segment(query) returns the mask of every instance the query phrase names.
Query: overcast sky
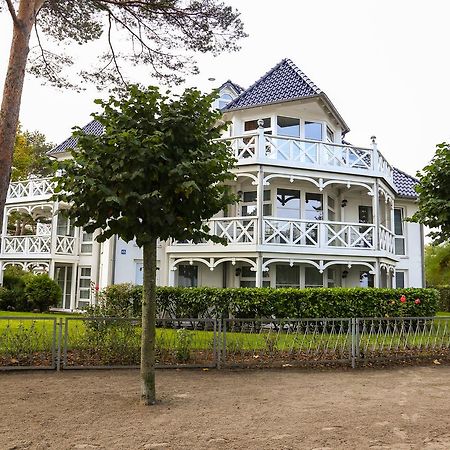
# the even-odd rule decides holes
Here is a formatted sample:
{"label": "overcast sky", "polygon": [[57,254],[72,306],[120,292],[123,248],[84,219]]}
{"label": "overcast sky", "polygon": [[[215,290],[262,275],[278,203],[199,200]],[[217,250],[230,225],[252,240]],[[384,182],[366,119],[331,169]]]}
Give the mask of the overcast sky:
{"label": "overcast sky", "polygon": [[[241,51],[215,58],[199,55],[200,75],[188,79],[186,85],[207,89],[230,79],[246,88],[283,58],[290,58],[327,94],[352,130],[345,138],[356,145],[368,146],[372,135],[376,135],[379,148],[392,164],[413,175],[431,159],[436,144],[450,139],[449,106],[450,102],[449,45],[448,20],[450,16],[450,0],[421,1],[417,0],[280,0],[223,0],[240,10],[249,37],[243,41]],[[70,135],[71,126],[85,124],[94,108],[92,101],[100,95],[93,89],[79,94],[72,91],[61,91],[45,86],[31,76],[27,76],[21,110],[21,120],[24,128],[43,132],[53,143],[59,143]],[[9,16],[4,13],[0,18],[0,79],[2,86],[8,57],[11,32]],[[140,78],[145,80],[146,74],[143,68]],[[217,79],[216,83],[208,82],[211,77]]]}

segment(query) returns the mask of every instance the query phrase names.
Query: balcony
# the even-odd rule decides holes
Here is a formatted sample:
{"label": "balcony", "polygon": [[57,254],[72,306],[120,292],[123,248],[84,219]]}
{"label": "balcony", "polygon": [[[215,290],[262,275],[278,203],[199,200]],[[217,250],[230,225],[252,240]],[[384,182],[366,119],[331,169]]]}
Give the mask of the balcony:
{"label": "balcony", "polygon": [[233,251],[237,250],[248,251],[279,251],[290,252],[294,249],[304,248],[306,252],[323,252],[332,253],[346,250],[346,254],[363,254],[368,251],[394,255],[394,233],[383,226],[379,225],[379,233],[378,237],[376,224],[370,224],[330,221],[311,221],[299,219],[289,219],[273,217],[263,217],[261,231],[259,233],[259,220],[255,217],[212,218],[208,223],[210,234],[218,236],[226,240],[229,246],[225,247],[206,241],[196,244],[191,241],[176,241],[171,244],[174,251],[182,251],[183,247],[192,251],[194,248],[205,251],[205,247],[209,247],[208,252],[217,249]]}
{"label": "balcony", "polygon": [[76,255],[76,238],[72,236],[62,236],[58,235],[55,237],[54,246],[52,246],[52,237],[48,235],[38,235],[30,236],[5,236],[2,240],[2,249],[1,253],[5,255],[11,255],[23,257],[29,255],[50,255],[52,252],[52,248],[54,249],[53,253],[61,255]]}
{"label": "balcony", "polygon": [[10,183],[7,195],[7,202],[12,203],[18,201],[30,201],[48,199],[54,192],[54,187],[55,185],[51,178],[42,178],[40,179],[31,179],[22,181],[12,182]]}
{"label": "balcony", "polygon": [[377,149],[356,147],[348,145],[309,140],[292,137],[279,136],[256,133],[221,139],[228,143],[233,155],[237,161],[237,165],[251,164],[255,163],[277,165],[299,168],[305,168],[383,177],[391,184],[393,184],[393,168]]}

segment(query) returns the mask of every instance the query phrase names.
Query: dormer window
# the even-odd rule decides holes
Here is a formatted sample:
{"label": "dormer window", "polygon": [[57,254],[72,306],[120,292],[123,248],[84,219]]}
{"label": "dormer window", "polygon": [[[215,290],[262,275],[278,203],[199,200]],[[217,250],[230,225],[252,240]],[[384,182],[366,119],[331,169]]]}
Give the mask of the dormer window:
{"label": "dormer window", "polygon": [[305,139],[309,139],[313,140],[322,141],[322,123],[318,122],[311,122],[305,121],[305,125],[304,129],[305,135]]}
{"label": "dormer window", "polygon": [[300,120],[297,118],[292,118],[288,117],[278,116],[277,119],[277,134],[281,136],[300,137]]}
{"label": "dormer window", "polygon": [[[254,120],[246,121],[244,124],[244,131],[247,132],[256,131],[258,128],[258,122],[259,118]],[[263,118],[263,128],[264,128],[266,133],[267,133],[267,129],[271,130],[271,119],[269,118]]]}
{"label": "dormer window", "polygon": [[219,101],[219,109],[222,109],[226,107],[233,99],[233,98],[230,94],[226,93],[224,93],[220,96]]}

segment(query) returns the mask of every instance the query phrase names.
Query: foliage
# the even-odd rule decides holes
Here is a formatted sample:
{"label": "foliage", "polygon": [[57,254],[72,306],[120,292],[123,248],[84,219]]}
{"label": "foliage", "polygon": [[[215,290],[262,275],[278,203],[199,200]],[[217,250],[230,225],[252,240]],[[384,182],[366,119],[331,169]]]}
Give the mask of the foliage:
{"label": "foliage", "polygon": [[27,300],[25,289],[27,281],[33,276],[33,274],[24,270],[17,266],[7,266],[4,272],[3,285],[9,292],[3,294],[3,299],[1,309],[5,310],[24,311],[30,311],[30,306]]}
{"label": "foliage", "polygon": [[0,310],[4,310],[5,311],[15,309],[14,307],[15,303],[16,297],[13,292],[13,291],[4,287],[0,286]]}
{"label": "foliage", "polygon": [[442,285],[438,286],[435,286],[435,289],[437,289],[439,293],[439,303],[438,310],[442,312],[450,312],[450,285]]}
{"label": "foliage", "polygon": [[[181,0],[160,1],[148,0],[133,1],[87,0],[80,2],[68,2],[64,0],[33,0],[28,7],[36,9],[35,28],[38,36],[37,45],[31,49],[29,71],[59,87],[81,87],[76,79],[96,83],[98,87],[124,83],[127,77],[126,68],[141,64],[155,77],[171,82],[182,81],[181,73],[199,72],[192,55],[199,52],[217,54],[224,51],[235,51],[239,48],[236,41],[246,36],[238,12],[216,0],[186,2]],[[96,56],[93,68],[78,70],[81,63],[75,60],[72,42],[81,45],[98,41],[104,53]]]}
{"label": "foliage", "polygon": [[17,131],[13,157],[13,163],[11,175],[11,181],[23,180],[29,177],[30,175],[44,177],[52,174],[52,169],[49,157],[45,154],[54,146],[46,141],[46,136],[37,131],[32,132],[26,131],[23,132],[20,127]]}
{"label": "foliage", "polygon": [[141,313],[142,295],[142,287],[133,285],[129,283],[110,285],[99,292],[98,301],[96,305],[90,305],[85,308],[87,314],[93,317],[139,317]]}
{"label": "foliage", "polygon": [[421,223],[433,229],[429,234],[437,244],[450,240],[450,146],[447,142],[437,145],[436,152],[431,162],[420,171],[418,173],[419,183],[416,189],[419,195],[418,206],[418,211],[412,216],[410,220]]}
{"label": "foliage", "polygon": [[58,200],[71,204],[69,214],[76,225],[84,226],[87,232],[101,230],[97,238],[101,242],[114,235],[118,235],[127,242],[135,238],[139,247],[156,239],[201,239],[206,236],[208,230],[202,221],[211,217],[235,199],[223,182],[235,178],[229,171],[235,163],[224,143],[213,140],[220,137],[225,125],[217,123],[221,116],[220,112],[209,110],[216,95],[203,95],[195,89],[187,89],[177,100],[161,94],[155,86],[142,90],[133,85],[128,91],[128,95],[120,100],[110,97],[108,101],[96,100],[104,108],[102,113],[92,115],[106,128],[102,136],[85,135],[81,129],[74,133],[78,140],[78,148],[72,151],[73,159],[60,162],[60,166],[66,176],[57,179]]}
{"label": "foliage", "polygon": [[[301,289],[289,288],[283,289],[261,288],[207,288],[157,287],[157,316],[174,318],[197,317],[203,318],[214,317],[218,318],[231,316],[242,318],[269,317],[284,318],[394,317],[400,316],[434,316],[438,307],[438,292],[434,289],[411,288],[403,289],[353,288],[319,288]],[[136,288],[126,301],[126,296],[121,296],[122,305],[132,305],[140,288]],[[106,303],[98,306],[98,311],[107,316],[110,310]],[[124,312],[122,317],[129,317],[127,306],[118,309]],[[407,298],[405,304],[400,301],[402,294]],[[112,303],[117,302],[109,296]],[[420,303],[416,304],[415,299],[419,299]]]}
{"label": "foliage", "polygon": [[182,362],[187,362],[190,358],[190,353],[192,345],[193,336],[192,332],[186,329],[181,328],[177,330],[176,335],[176,341],[175,345],[176,351],[176,357],[177,361]]}
{"label": "foliage", "polygon": [[450,243],[439,245],[429,245],[425,247],[425,272],[427,285],[432,286],[445,285],[450,284]]}
{"label": "foliage", "polygon": [[25,285],[25,293],[31,309],[37,309],[41,312],[46,311],[51,306],[56,306],[61,297],[62,293],[61,289],[56,281],[52,280],[47,274],[38,274],[27,279]]}

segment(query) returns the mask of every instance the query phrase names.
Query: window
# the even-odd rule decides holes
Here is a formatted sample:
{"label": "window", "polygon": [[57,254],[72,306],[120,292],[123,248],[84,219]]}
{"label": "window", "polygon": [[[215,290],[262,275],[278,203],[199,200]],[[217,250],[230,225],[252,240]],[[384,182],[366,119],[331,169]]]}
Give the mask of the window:
{"label": "window", "polygon": [[395,255],[405,255],[406,251],[404,231],[404,227],[403,208],[394,208],[394,223],[395,245]]}
{"label": "window", "polygon": [[91,267],[80,267],[79,284],[79,300],[82,302],[89,302],[91,295]]}
{"label": "window", "polygon": [[277,209],[277,217],[295,219],[300,219],[300,190],[284,189],[277,189],[276,207]]}
{"label": "window", "polygon": [[[242,266],[241,268],[240,281],[240,287],[256,287],[256,272],[251,270],[251,266]],[[270,281],[268,280],[263,280],[262,286],[265,287],[270,287]],[[269,277],[269,273],[267,272],[263,272],[263,278],[265,278]]]}
{"label": "window", "polygon": [[327,142],[332,143],[334,142],[334,132],[327,124],[326,129],[326,134]]}
{"label": "window", "polygon": [[82,232],[81,243],[81,253],[87,254],[91,254],[92,253],[93,241],[93,234],[87,232],[83,230]]}
{"label": "window", "polygon": [[395,275],[396,288],[404,288],[405,286],[405,272],[403,271],[397,271],[396,270]]}
{"label": "window", "polygon": [[[258,122],[259,118],[254,120],[246,121],[244,124],[244,130],[245,132],[249,132],[254,131],[258,129]],[[271,127],[271,119],[269,118],[264,118],[263,121],[263,128],[266,129],[270,129]]]}
{"label": "window", "polygon": [[336,282],[337,277],[337,273],[335,269],[333,269],[329,268],[328,270],[327,268],[327,287],[333,288],[331,287],[336,287],[337,283]]}
{"label": "window", "polygon": [[[247,191],[242,193],[241,210],[241,216],[256,216],[257,212],[257,191]],[[271,203],[271,195],[270,190],[264,190],[263,197],[263,216],[271,216],[272,212]]]}
{"label": "window", "polygon": [[60,236],[74,236],[74,228],[70,222],[70,219],[62,214],[58,214],[57,221],[57,235]]}
{"label": "window", "polygon": [[305,269],[305,288],[312,288],[323,287],[323,275],[317,268],[313,267],[306,266]]}
{"label": "window", "polygon": [[198,266],[194,265],[178,265],[178,287],[198,287]]}
{"label": "window", "polygon": [[305,202],[304,219],[316,221],[319,220],[323,220],[323,198],[322,194],[310,193],[306,193],[305,198]]}
{"label": "window", "polygon": [[327,220],[331,221],[335,221],[336,219],[335,203],[336,203],[334,198],[329,196],[328,197],[327,199],[328,203],[328,215]]}
{"label": "window", "polygon": [[322,139],[322,124],[318,122],[305,122],[305,139],[308,139],[321,141]]}
{"label": "window", "polygon": [[222,109],[226,107],[233,99],[233,98],[230,94],[226,93],[224,93],[220,96],[219,101],[219,109]]}
{"label": "window", "polygon": [[360,287],[374,287],[374,274],[372,274],[366,271],[362,272],[360,272]]}
{"label": "window", "polygon": [[277,118],[277,134],[281,136],[300,137],[300,119],[279,116]]}
{"label": "window", "polygon": [[294,266],[286,265],[276,265],[276,288],[291,287],[300,287],[300,267],[293,265]]}

